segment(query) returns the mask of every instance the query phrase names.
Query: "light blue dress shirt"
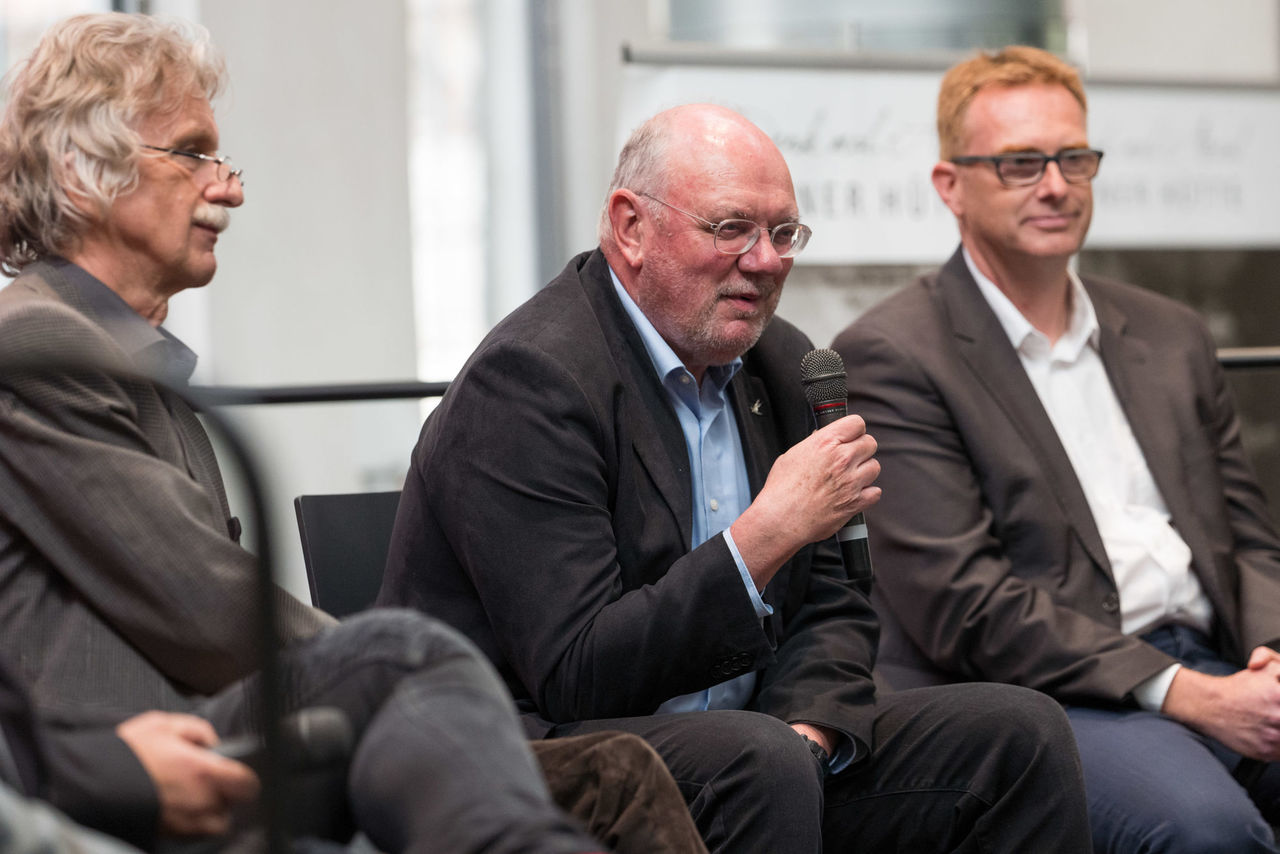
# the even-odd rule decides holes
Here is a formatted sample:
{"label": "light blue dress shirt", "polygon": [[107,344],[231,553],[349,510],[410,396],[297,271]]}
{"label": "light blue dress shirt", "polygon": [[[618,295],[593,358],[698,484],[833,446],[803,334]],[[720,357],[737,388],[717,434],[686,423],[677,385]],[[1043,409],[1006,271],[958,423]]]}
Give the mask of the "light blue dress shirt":
{"label": "light blue dress shirt", "polygon": [[[739,430],[726,388],[742,364],[741,358],[723,366],[710,366],[701,386],[631,298],[611,270],[612,281],[623,306],[636,327],[678,419],[689,457],[692,480],[693,514],[691,547],[696,547],[712,537],[723,535],[759,619],[772,614],[772,608],[763,601],[728,529],[751,502],[751,493]],[[672,698],[658,707],[658,713],[744,708],[755,687],[756,675],[751,672],[698,692]]]}

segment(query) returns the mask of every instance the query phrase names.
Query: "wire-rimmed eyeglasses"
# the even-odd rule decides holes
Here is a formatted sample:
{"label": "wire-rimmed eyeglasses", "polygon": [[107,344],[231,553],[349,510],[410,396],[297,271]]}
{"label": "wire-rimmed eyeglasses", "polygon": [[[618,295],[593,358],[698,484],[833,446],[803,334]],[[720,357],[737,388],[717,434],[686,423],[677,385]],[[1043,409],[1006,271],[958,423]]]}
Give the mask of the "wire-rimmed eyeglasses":
{"label": "wire-rimmed eyeglasses", "polygon": [[[671,204],[646,192],[637,193],[703,223],[712,234],[715,248],[724,255],[743,255],[756,244],[764,227],[753,221],[744,219],[726,219],[716,223]],[[780,258],[792,258],[799,254],[806,246],[813,232],[808,226],[797,222],[786,222],[768,229],[772,246]]]}
{"label": "wire-rimmed eyeglasses", "polygon": [[1086,183],[1096,176],[1104,151],[1084,148],[1062,149],[1054,155],[1031,151],[988,156],[963,156],[950,158],[950,162],[960,165],[991,163],[1000,182],[1008,186],[1027,186],[1037,183],[1045,172],[1049,162],[1056,163],[1064,180],[1071,183]]}
{"label": "wire-rimmed eyeglasses", "polygon": [[225,183],[234,177],[243,187],[244,183],[243,169],[235,168],[231,158],[226,155],[209,155],[198,152],[146,144],[142,144],[143,148],[192,159],[201,162],[197,169],[206,164],[215,164],[216,169],[215,178],[220,183]]}

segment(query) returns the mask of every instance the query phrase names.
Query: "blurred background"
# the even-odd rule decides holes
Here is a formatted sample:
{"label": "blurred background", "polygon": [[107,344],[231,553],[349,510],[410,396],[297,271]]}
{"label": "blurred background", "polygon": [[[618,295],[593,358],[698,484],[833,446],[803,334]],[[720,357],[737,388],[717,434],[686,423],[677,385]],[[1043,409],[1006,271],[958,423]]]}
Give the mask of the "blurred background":
{"label": "blurred background", "polygon": [[[1280,0],[786,0],[13,0],[0,0],[0,66],[21,60],[51,21],[76,12],[116,10],[178,16],[203,23],[227,58],[232,86],[216,106],[223,147],[246,172],[246,201],[219,244],[220,271],[210,287],[175,298],[167,325],[202,355],[195,382],[228,385],[281,385],[451,378],[487,329],[595,242],[596,221],[617,151],[630,128],[657,109],[692,100],[712,100],[740,109],[773,135],[791,162],[803,213],[816,235],[788,281],[780,311],[823,346],[862,310],[948,258],[958,238],[927,179],[934,158],[933,101],[941,71],[973,50],[1023,42],[1053,50],[1083,69],[1090,98],[1090,142],[1108,152],[1094,189],[1098,213],[1078,269],[1116,276],[1173,295],[1204,312],[1220,346],[1279,346],[1280,187]],[[267,467],[286,587],[307,596],[290,501],[295,494],[398,489],[429,401],[245,407],[235,410]],[[1233,370],[1248,446],[1270,495],[1280,499],[1280,446],[1275,403],[1276,371]]]}

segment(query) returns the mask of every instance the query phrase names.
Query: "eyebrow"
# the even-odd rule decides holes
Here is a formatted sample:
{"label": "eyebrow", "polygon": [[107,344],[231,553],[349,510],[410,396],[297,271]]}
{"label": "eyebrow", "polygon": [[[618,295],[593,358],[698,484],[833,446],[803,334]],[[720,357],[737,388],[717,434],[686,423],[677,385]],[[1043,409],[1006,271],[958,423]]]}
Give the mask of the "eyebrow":
{"label": "eyebrow", "polygon": [[[995,153],[998,155],[1005,154],[1041,154],[1045,153],[1039,148],[1032,146],[1009,146]],[[1088,142],[1079,142],[1065,145],[1059,148],[1058,151],[1089,149]]]}
{"label": "eyebrow", "polygon": [[192,128],[176,135],[171,147],[181,150],[190,150],[205,153],[217,150],[217,137],[204,128]]}
{"label": "eyebrow", "polygon": [[[722,215],[716,215],[708,216],[707,219],[717,223],[726,219],[734,219],[745,220],[758,223],[756,219],[741,209],[734,209],[733,212]],[[791,212],[783,215],[782,219],[770,225],[770,227],[783,224],[800,222],[800,216],[798,212]]]}

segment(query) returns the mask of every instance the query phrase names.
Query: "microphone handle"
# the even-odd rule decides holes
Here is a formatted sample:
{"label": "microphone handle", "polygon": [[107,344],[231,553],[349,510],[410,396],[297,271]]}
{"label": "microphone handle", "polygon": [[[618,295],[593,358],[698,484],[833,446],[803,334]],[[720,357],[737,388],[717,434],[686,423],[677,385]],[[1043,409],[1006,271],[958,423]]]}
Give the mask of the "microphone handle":
{"label": "microphone handle", "polygon": [[[836,534],[843,562],[850,579],[865,592],[869,591],[874,578],[874,574],[869,547],[868,529],[863,512],[858,512]],[[847,404],[844,399],[830,401],[821,401],[813,404],[812,410],[819,429],[847,415]]]}

